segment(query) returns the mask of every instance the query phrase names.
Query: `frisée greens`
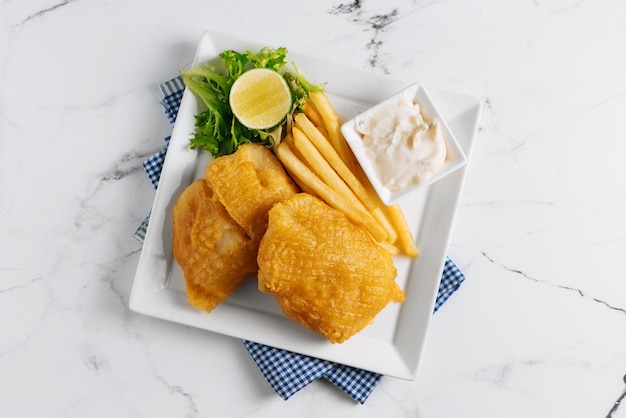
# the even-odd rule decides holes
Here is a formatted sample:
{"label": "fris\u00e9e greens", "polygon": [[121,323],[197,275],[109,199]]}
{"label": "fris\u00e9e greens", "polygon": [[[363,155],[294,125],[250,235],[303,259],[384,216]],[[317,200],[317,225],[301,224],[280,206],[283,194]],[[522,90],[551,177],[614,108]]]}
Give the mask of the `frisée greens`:
{"label": "fris\u00e9e greens", "polygon": [[[291,115],[305,103],[311,92],[323,92],[323,86],[310,83],[298,70],[295,64],[291,63],[294,72],[284,69],[287,63],[287,49],[283,47],[272,49],[266,47],[255,53],[249,50],[244,53],[229,50],[223,51],[219,56],[225,68],[220,69],[207,63],[199,67],[180,71],[186,86],[196,95],[206,108],[196,115],[196,129],[190,141],[190,148],[202,147],[214,157],[231,154],[243,143],[254,142],[269,146],[275,149],[290,126]],[[229,103],[230,90],[236,79],[246,71],[253,68],[263,68],[270,69],[282,75],[291,91],[292,103],[291,109],[285,121],[277,126],[264,130],[247,128],[234,116]]]}

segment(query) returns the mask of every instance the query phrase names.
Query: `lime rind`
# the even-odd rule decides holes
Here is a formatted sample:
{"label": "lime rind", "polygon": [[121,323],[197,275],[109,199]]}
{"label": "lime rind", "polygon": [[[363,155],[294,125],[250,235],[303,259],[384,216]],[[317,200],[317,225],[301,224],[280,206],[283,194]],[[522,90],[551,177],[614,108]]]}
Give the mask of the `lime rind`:
{"label": "lime rind", "polygon": [[238,119],[241,124],[251,129],[270,129],[283,123],[292,108],[292,98],[291,91],[287,82],[282,75],[272,70],[264,68],[256,68],[244,72],[232,85],[229,96],[229,103],[234,116]]}

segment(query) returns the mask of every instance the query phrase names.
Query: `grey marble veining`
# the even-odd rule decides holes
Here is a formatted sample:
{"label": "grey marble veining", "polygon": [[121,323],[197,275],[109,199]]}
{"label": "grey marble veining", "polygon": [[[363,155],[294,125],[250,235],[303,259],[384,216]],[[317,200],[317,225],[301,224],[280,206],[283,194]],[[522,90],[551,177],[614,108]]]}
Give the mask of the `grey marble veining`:
{"label": "grey marble veining", "polygon": [[[626,89],[626,2],[602,0],[594,3],[575,0],[494,2],[422,1],[417,0],[289,2],[168,2],[104,1],[0,1],[0,391],[0,417],[145,416],[228,417],[315,416],[484,417],[626,417],[626,282],[621,264],[626,247],[625,139]],[[154,89],[189,62],[202,32],[208,29],[272,44],[283,44],[293,51],[365,71],[416,80],[481,99],[483,108],[449,253],[466,275],[466,283],[434,317],[423,364],[416,382],[385,377],[364,405],[356,405],[334,387],[318,381],[285,403],[272,392],[238,340],[136,314],[127,307],[141,248],[132,233],[150,210],[155,193],[142,168],[143,159],[159,150],[170,131]]]}

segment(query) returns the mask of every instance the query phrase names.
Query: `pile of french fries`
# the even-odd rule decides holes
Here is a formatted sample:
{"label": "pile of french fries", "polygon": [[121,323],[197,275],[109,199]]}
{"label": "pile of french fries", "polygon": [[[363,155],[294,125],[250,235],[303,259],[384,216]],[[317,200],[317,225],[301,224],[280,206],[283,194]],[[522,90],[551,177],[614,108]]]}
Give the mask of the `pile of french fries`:
{"label": "pile of french fries", "polygon": [[394,256],[401,253],[413,258],[419,256],[419,250],[401,208],[398,204],[385,206],[373,189],[351,151],[340,129],[342,121],[325,93],[312,93],[303,109],[304,113],[297,114],[290,134],[282,141],[277,150],[277,156],[291,176],[303,191],[319,197],[332,207],[344,212],[349,219],[366,230],[376,242]]}

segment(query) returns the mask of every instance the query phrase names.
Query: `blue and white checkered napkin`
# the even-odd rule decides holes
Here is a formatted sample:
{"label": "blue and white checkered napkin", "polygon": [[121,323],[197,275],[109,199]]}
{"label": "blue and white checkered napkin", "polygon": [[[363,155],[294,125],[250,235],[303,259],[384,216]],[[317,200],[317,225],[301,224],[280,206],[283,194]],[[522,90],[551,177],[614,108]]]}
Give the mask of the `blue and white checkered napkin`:
{"label": "blue and white checkered napkin", "polygon": [[[323,377],[330,381],[351,396],[356,401],[364,403],[380,380],[383,375],[291,352],[244,340],[244,344],[263,375],[272,387],[282,398],[286,400],[312,382]],[[460,286],[464,280],[464,276],[451,259],[447,258],[445,263],[434,309],[435,313],[443,304]],[[160,85],[162,97],[161,103],[170,122],[174,124],[185,87],[181,77],[177,77]],[[153,186],[157,188],[170,137],[167,136],[162,150],[145,161],[144,168]],[[134,236],[143,243],[150,216],[148,215],[137,229]]]}

